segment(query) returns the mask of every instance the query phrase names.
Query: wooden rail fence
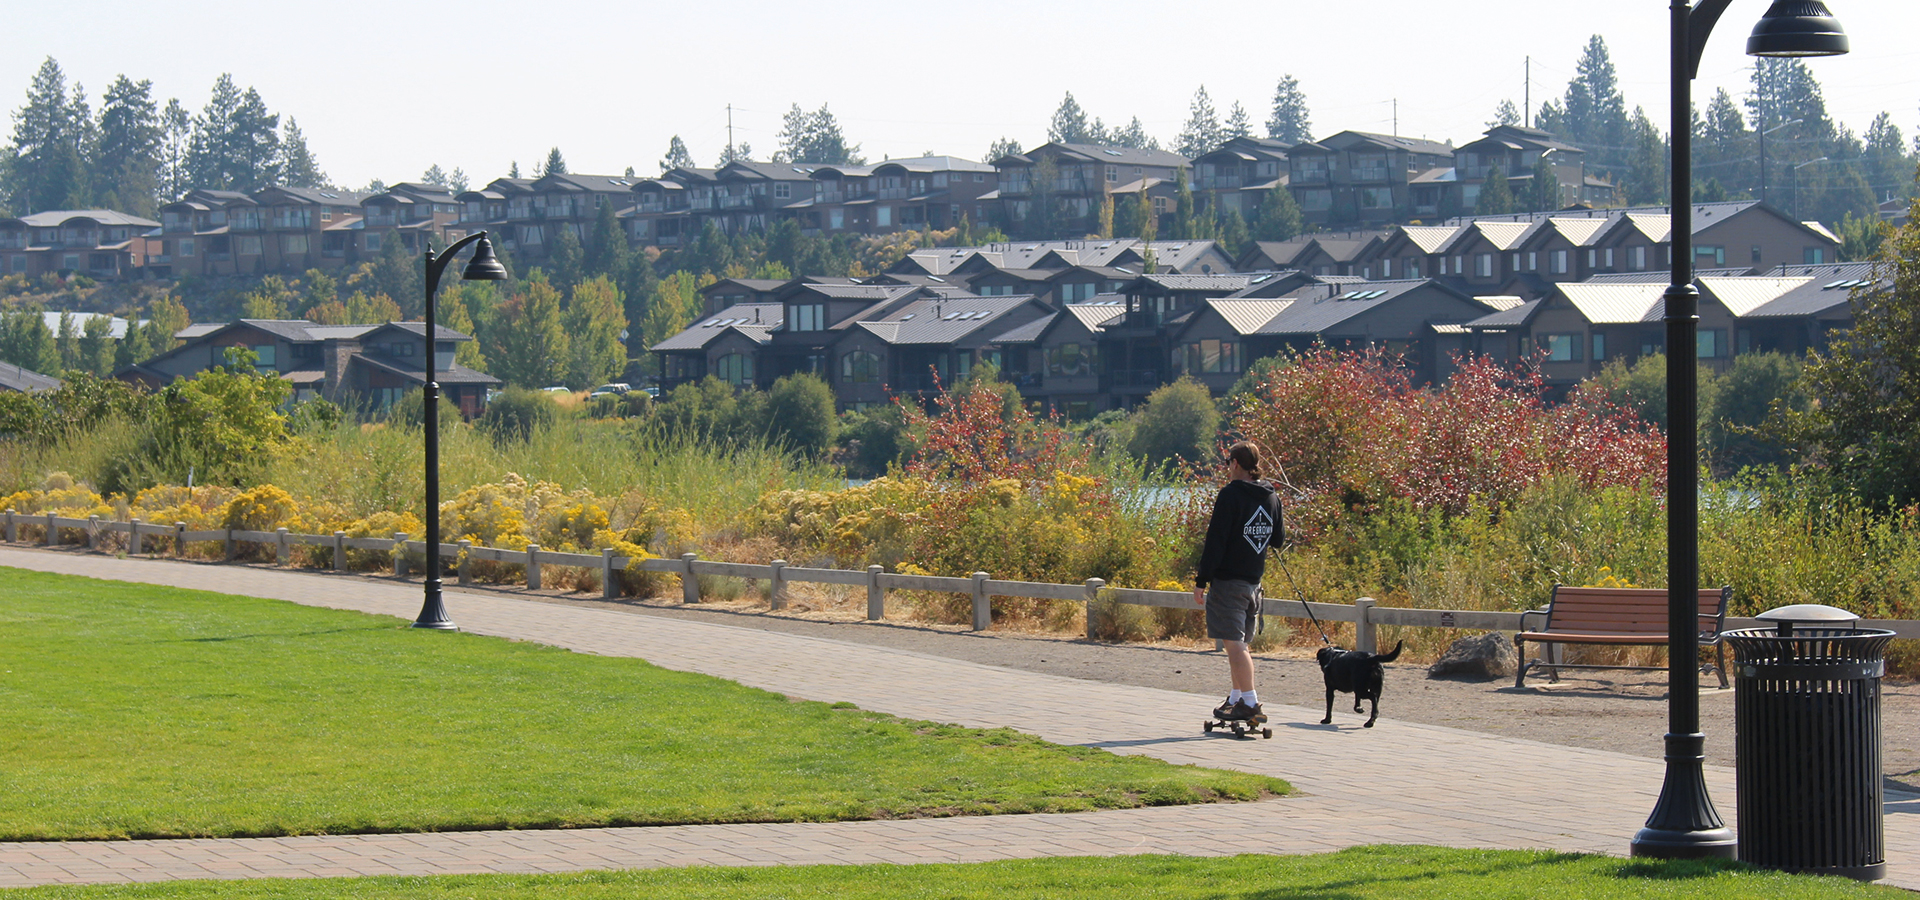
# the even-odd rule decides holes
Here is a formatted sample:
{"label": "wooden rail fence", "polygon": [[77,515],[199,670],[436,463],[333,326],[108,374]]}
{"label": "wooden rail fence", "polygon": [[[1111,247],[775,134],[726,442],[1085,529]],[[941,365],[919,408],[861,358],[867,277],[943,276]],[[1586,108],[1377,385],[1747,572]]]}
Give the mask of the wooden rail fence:
{"label": "wooden rail fence", "polygon": [[[770,606],[779,610],[788,604],[787,584],[797,582],[866,587],[868,620],[885,619],[887,594],[897,589],[970,594],[973,630],[990,627],[991,596],[1072,601],[1085,604],[1087,636],[1095,635],[1100,602],[1181,609],[1194,609],[1190,592],[1107,587],[1099,578],[1078,585],[996,580],[984,571],[957,577],[889,573],[876,564],[863,571],[801,567],[776,559],[765,565],[702,560],[693,552],[676,559],[643,559],[640,570],[678,575],[685,603],[700,602],[699,576],[719,576],[768,581]],[[293,546],[314,546],[329,550],[332,569],[344,570],[347,549],[389,553],[395,575],[406,576],[408,554],[426,554],[426,544],[398,533],[390,537],[349,537],[339,530],[329,535],[293,533],[284,528],[269,532],[229,529],[189,531],[184,523],[165,524],[18,513],[11,508],[4,512],[4,540],[13,544],[36,528],[43,546],[83,542],[96,551],[103,535],[125,534],[129,554],[145,554],[149,538],[168,538],[172,555],[181,556],[188,542],[220,542],[225,560],[233,560],[241,543],[272,547],[276,565],[290,565]],[[1354,624],[1356,649],[1377,652],[1379,626],[1505,631],[1521,631],[1521,612],[1379,607],[1372,598],[1359,598],[1349,603],[1306,602],[1319,620]],[[544,565],[598,569],[603,598],[619,596],[617,573],[627,568],[631,560],[606,548],[595,554],[558,552],[529,543],[524,551],[477,546],[463,541],[439,545],[440,564],[451,558],[460,584],[468,584],[471,562],[481,560],[525,567],[527,588],[540,589]],[[1893,630],[1901,639],[1920,639],[1920,620],[1863,620],[1861,626]],[[1301,600],[1267,597],[1262,611],[1271,616],[1302,618]],[[1728,617],[1727,629],[1757,627],[1766,624],[1754,619]]]}

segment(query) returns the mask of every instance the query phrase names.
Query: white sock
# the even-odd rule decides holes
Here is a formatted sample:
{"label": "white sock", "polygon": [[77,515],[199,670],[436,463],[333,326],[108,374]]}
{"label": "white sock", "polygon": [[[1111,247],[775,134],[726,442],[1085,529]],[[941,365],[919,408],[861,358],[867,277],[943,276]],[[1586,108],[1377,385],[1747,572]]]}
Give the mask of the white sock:
{"label": "white sock", "polygon": [[1228,696],[1228,704],[1239,702],[1243,696],[1243,692],[1238,689],[1230,689],[1230,692]]}
{"label": "white sock", "polygon": [[1241,700],[1251,707],[1259,705],[1256,691],[1245,691],[1241,692]]}

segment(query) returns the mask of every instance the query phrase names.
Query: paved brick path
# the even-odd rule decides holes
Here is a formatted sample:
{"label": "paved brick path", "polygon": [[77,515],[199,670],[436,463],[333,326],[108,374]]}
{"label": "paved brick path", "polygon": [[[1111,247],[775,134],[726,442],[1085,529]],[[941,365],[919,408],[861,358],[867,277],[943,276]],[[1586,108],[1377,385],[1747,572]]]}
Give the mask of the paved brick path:
{"label": "paved brick path", "polygon": [[[667,668],[701,672],[806,699],[848,701],[870,710],[979,727],[1007,726],[1055,741],[1285,777],[1302,793],[1273,801],[1091,813],[818,824],[739,825],[206,840],[0,843],[0,885],[217,878],[561,871],[654,866],[963,861],[1059,855],[1309,853],[1368,843],[1414,843],[1493,848],[1538,848],[1622,854],[1658,795],[1663,766],[1655,760],[1387,720],[1366,731],[1351,714],[1319,727],[1320,711],[1268,704],[1276,734],[1272,740],[1238,741],[1199,734],[1200,712],[1211,700],[1194,694],[1075,680],[853,643],[449,590],[449,614],[465,631],[544,642],[584,652],[641,657]],[[419,587],[373,579],[0,548],[0,565],[228,592],[410,618],[419,611]],[[1886,821],[1889,882],[1920,891],[1920,798],[1889,794]],[[1735,793],[1731,768],[1708,767],[1711,792],[1722,815],[1732,823]],[[1536,790],[1526,773],[1549,758],[1579,792]],[[1069,697],[1076,706],[1106,711],[1098,720],[1060,720],[1047,712]]]}

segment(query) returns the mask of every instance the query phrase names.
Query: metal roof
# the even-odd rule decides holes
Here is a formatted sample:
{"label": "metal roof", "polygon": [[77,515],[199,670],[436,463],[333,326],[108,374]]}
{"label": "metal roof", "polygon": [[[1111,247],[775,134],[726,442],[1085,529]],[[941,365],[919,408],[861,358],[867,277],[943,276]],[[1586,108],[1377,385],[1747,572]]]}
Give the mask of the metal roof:
{"label": "metal roof", "polygon": [[9,363],[0,363],[0,389],[19,391],[37,391],[58,389],[62,384],[61,379],[43,374]]}
{"label": "metal roof", "polygon": [[1400,226],[1400,232],[1424,252],[1433,253],[1461,230],[1460,226],[1410,226]]}
{"label": "metal roof", "polygon": [[1239,334],[1244,335],[1256,333],[1296,301],[1290,298],[1278,299],[1210,299],[1205,303]]}
{"label": "metal roof", "polygon": [[1355,316],[1390,302],[1410,291],[1429,284],[1429,279],[1416,280],[1370,281],[1352,284],[1316,286],[1301,292],[1291,303],[1258,329],[1259,334],[1316,334],[1326,331]]}
{"label": "metal roof", "polygon": [[1812,281],[1808,278],[1739,277],[1735,278],[1701,278],[1696,280],[1703,293],[1710,294],[1736,316],[1745,316],[1794,289]]}
{"label": "metal roof", "polygon": [[1563,283],[1555,286],[1581,313],[1592,324],[1628,324],[1661,320],[1664,313],[1663,294],[1666,286],[1652,283],[1622,283],[1604,284],[1582,283]]}
{"label": "metal roof", "polygon": [[852,327],[865,329],[891,344],[949,344],[975,336],[1008,313],[1033,301],[1032,295],[947,297],[911,302],[881,320],[855,322]]}
{"label": "metal roof", "polygon": [[731,306],[715,314],[697,320],[686,329],[648,348],[653,351],[697,350],[703,348],[726,333],[737,332],[758,344],[768,342],[770,332],[783,323],[784,305],[775,303],[743,303]]}
{"label": "metal roof", "polygon": [[1523,326],[1543,301],[1536,299],[1503,309],[1494,313],[1463,323],[1464,327],[1471,329],[1486,328],[1503,328]]}

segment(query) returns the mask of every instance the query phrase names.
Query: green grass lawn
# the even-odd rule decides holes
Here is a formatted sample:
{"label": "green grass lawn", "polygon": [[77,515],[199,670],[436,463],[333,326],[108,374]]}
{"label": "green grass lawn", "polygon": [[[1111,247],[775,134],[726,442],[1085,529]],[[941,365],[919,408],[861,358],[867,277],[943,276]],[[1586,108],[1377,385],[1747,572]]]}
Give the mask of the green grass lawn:
{"label": "green grass lawn", "polygon": [[402,900],[516,898],[579,900],[609,898],[767,900],[818,897],[885,900],[920,898],[1101,898],[1290,900],[1296,898],[1411,900],[1502,900],[1506,898],[1547,898],[1551,900],[1628,900],[1632,898],[1815,900],[1912,896],[1897,888],[1763,871],[1728,862],[1643,863],[1614,858],[1532,851],[1482,851],[1385,845],[1310,856],[1064,858],[965,864],[662,869],[535,876],[453,876],[282,881],[186,882],[144,885],[36,888],[4,893],[22,898],[325,898],[350,896],[363,900]]}
{"label": "green grass lawn", "polygon": [[837,704],[801,702],[715,678],[660,669],[638,660],[590,656],[532,643],[410,629],[395,619],[236,596],[0,569],[0,840],[226,836],[814,820],[1074,810],[1243,799],[1291,790],[1282,780],[1051,744],[1008,730],[978,730],[902,720]]}

